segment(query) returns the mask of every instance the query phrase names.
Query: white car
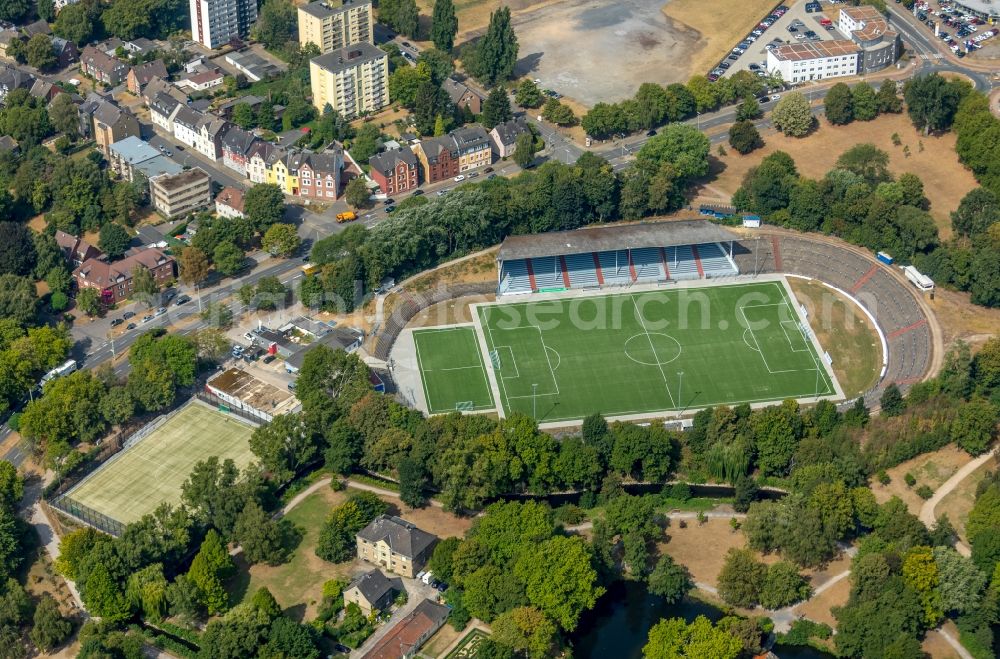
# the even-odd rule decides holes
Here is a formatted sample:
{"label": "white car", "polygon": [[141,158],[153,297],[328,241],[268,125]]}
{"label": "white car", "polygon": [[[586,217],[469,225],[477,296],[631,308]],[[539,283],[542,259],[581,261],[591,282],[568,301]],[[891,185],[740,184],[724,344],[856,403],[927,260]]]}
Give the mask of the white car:
{"label": "white car", "polygon": [[777,101],[781,98],[780,94],[772,94],[770,98],[773,101]]}
{"label": "white car", "polygon": [[465,175],[459,175],[455,177],[454,177],[453,181],[458,182],[464,181],[466,179]]}

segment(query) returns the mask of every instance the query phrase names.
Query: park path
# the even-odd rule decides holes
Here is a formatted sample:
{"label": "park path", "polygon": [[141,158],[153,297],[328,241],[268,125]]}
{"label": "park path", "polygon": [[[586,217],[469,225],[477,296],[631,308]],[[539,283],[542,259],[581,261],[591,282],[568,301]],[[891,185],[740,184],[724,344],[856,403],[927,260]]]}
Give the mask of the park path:
{"label": "park path", "polygon": [[[995,456],[996,448],[973,460],[962,467],[939,487],[927,501],[923,504],[919,513],[919,519],[930,529],[936,524],[935,507],[964,480],[968,477],[978,468]],[[971,556],[971,550],[964,542],[956,538],[955,549],[962,555],[966,557]]]}
{"label": "park path", "polygon": [[[716,518],[729,519],[731,518],[746,519],[746,513],[724,512],[704,512],[705,517],[709,519]],[[699,513],[691,512],[673,512],[665,514],[665,517],[671,520],[682,520],[697,519]],[[593,529],[593,521],[588,521],[580,524],[564,527],[565,531],[573,532]]]}
{"label": "park path", "polygon": [[975,659],[973,655],[964,648],[959,641],[952,636],[944,627],[939,627],[937,630],[942,637],[955,651],[961,659]]}
{"label": "park path", "polygon": [[[25,493],[21,503],[21,516],[27,519],[32,525],[54,564],[60,553],[59,547],[61,539],[55,531],[41,503],[41,494],[44,487],[55,475],[51,472],[47,472],[45,478],[40,482],[36,482],[25,487]],[[73,598],[75,605],[86,619],[87,614],[80,595],[74,582],[67,578],[63,578]]]}

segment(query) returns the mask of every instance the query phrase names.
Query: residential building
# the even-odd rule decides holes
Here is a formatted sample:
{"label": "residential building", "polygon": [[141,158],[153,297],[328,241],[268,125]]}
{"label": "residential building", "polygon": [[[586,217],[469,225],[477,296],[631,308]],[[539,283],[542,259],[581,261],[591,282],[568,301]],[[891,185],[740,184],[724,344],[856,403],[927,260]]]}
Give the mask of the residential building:
{"label": "residential building", "polygon": [[767,70],[773,73],[778,71],[786,82],[795,83],[838,77],[857,75],[859,71],[862,49],[851,40],[830,40],[826,41],[792,43],[779,46],[769,51],[767,57]]}
{"label": "residential building", "polygon": [[131,255],[115,262],[109,262],[92,258],[85,261],[73,273],[79,288],[94,288],[98,290],[103,304],[107,305],[116,304],[128,298],[133,290],[133,273],[139,268],[148,270],[156,282],[162,284],[175,277],[175,259],[156,248],[135,250]]}
{"label": "residential building", "polygon": [[275,76],[281,72],[278,67],[256,54],[250,51],[235,53],[228,54],[225,58],[225,60],[246,76],[249,80],[254,82]]}
{"label": "residential building", "polygon": [[13,60],[13,57],[8,54],[8,50],[13,42],[22,40],[23,38],[17,30],[11,29],[0,30],[0,56],[7,57]]}
{"label": "residential building", "polygon": [[75,43],[56,36],[51,37],[52,49],[57,61],[57,67],[61,69],[67,67],[71,64],[79,59],[79,51]]}
{"label": "residential building", "polygon": [[355,603],[366,617],[373,612],[387,609],[401,592],[405,592],[405,588],[400,578],[389,578],[377,569],[359,576],[349,583],[343,594],[345,605]]}
{"label": "residential building", "polygon": [[232,187],[227,186],[221,190],[215,199],[215,208],[218,216],[228,218],[240,218],[245,217],[244,210],[244,194],[242,190]]}
{"label": "residential building", "polygon": [[231,40],[246,37],[257,18],[257,0],[190,0],[189,4],[192,38],[207,48],[216,49],[228,44]]}
{"label": "residential building", "polygon": [[105,156],[109,156],[110,145],[130,136],[140,137],[141,133],[139,121],[133,114],[109,100],[101,99],[97,104],[92,113],[93,122],[92,127],[92,136]]}
{"label": "residential building", "polygon": [[228,100],[218,105],[215,110],[215,114],[226,120],[231,120],[234,109],[237,105],[246,104],[255,112],[264,99],[258,96],[252,95],[248,95],[237,98]]}
{"label": "residential building", "polygon": [[442,84],[442,88],[448,95],[450,100],[455,106],[460,108],[464,107],[469,109],[474,114],[481,114],[483,99],[478,93],[467,86],[451,78],[447,78]]}
{"label": "residential building", "polygon": [[97,43],[94,47],[98,50],[110,56],[115,56],[119,48],[127,52],[126,43],[121,39],[117,37],[112,37],[104,41]]}
{"label": "residential building", "polygon": [[66,259],[74,268],[89,260],[101,260],[106,258],[105,254],[99,249],[80,237],[69,234],[58,229],[55,234],[55,241],[62,251]]}
{"label": "residential building", "polygon": [[232,125],[224,120],[218,118],[211,114],[204,114],[198,128],[198,139],[195,147],[199,152],[213,160],[217,160],[223,157],[222,141],[224,134]]}
{"label": "residential building", "polygon": [[339,196],[339,188],[340,174],[343,167],[343,152],[338,147],[322,153],[315,153],[306,151],[291,153],[287,160],[287,164],[290,176],[297,176],[298,182],[298,190],[285,193],[307,198],[333,200]]}
{"label": "residential building", "polygon": [[187,107],[171,95],[162,92],[157,94],[148,104],[151,120],[155,125],[172,134],[174,133],[174,121],[176,116],[182,108]]}
{"label": "residential building", "polygon": [[372,0],[329,0],[325,2],[315,2],[298,6],[298,30],[300,46],[304,47],[311,42],[319,48],[322,54],[360,43],[374,43],[374,14]]}
{"label": "residential building", "polygon": [[167,218],[174,217],[195,210],[206,207],[212,204],[211,179],[209,175],[199,168],[193,168],[174,175],[166,174],[150,178],[150,194],[152,203],[155,209]]}
{"label": "residential building", "polygon": [[372,648],[362,655],[362,659],[411,659],[416,656],[418,649],[446,622],[451,610],[446,606],[424,599],[415,608],[392,627]]}
{"label": "residential building", "polygon": [[285,154],[283,149],[269,142],[259,140],[252,146],[247,163],[247,170],[246,174],[250,181],[255,184],[268,182],[268,174],[272,160],[276,153]]}
{"label": "residential building", "polygon": [[177,174],[183,171],[182,167],[162,154],[146,142],[135,136],[131,136],[110,145],[108,158],[110,167],[119,177],[130,182],[136,180],[136,173],[140,174],[147,179],[163,174]]}
{"label": "residential building", "polygon": [[122,61],[93,46],[84,46],[80,59],[80,66],[81,72],[108,86],[117,86],[125,80],[130,66]]}
{"label": "residential building", "polygon": [[411,578],[421,571],[429,558],[437,540],[435,536],[420,529],[413,524],[397,516],[381,515],[356,534],[357,553],[358,558],[377,565],[394,573]]}
{"label": "residential building", "polygon": [[219,70],[198,72],[178,81],[177,84],[191,89],[195,91],[205,91],[222,85],[224,81],[224,74]]}
{"label": "residential building", "polygon": [[526,133],[531,133],[527,123],[523,117],[517,117],[496,126],[490,131],[490,138],[494,151],[499,159],[510,157],[516,150],[516,141],[519,136]]}
{"label": "residential building", "polygon": [[22,27],[22,31],[28,39],[35,35],[40,34],[48,36],[52,35],[52,31],[47,21],[39,19]]}
{"label": "residential building", "polygon": [[458,146],[451,134],[433,138],[426,139],[414,145],[414,152],[421,164],[424,182],[433,183],[455,177],[459,174],[459,153]]}
{"label": "residential building", "polygon": [[890,27],[887,17],[871,5],[845,6],[840,9],[837,25],[838,29],[862,49],[859,65],[859,73],[867,73],[877,71],[894,64],[901,54],[902,44],[899,33]]}
{"label": "residential building", "polygon": [[64,92],[58,87],[53,84],[39,79],[34,82],[29,90],[29,94],[34,98],[41,100],[45,104],[47,104],[58,95]]}
{"label": "residential building", "polygon": [[459,171],[464,172],[487,166],[492,163],[492,149],[489,136],[484,127],[478,124],[468,126],[453,130],[451,133],[459,149]]}
{"label": "residential building", "polygon": [[160,59],[152,61],[137,65],[130,70],[127,75],[127,87],[130,92],[137,96],[141,94],[143,89],[154,77],[165,80],[169,77],[164,62]]}
{"label": "residential building", "polygon": [[187,94],[172,84],[157,76],[153,76],[142,90],[141,94],[144,102],[148,106],[157,95],[162,93],[173,98],[182,103],[186,103],[188,99]]}
{"label": "residential building", "polygon": [[389,150],[374,155],[369,160],[371,178],[376,182],[383,193],[390,195],[415,189],[419,184],[417,157],[407,145],[397,149]]}
{"label": "residential building", "polygon": [[360,43],[324,54],[312,59],[310,63],[311,90],[315,107],[322,113],[328,104],[345,118],[378,111],[389,103],[388,86],[388,57],[385,52],[369,43]]}
{"label": "residential building", "polygon": [[0,101],[1,103],[8,93],[16,89],[30,89],[36,80],[34,76],[27,72],[12,66],[4,66],[0,71]]}
{"label": "residential building", "polygon": [[260,141],[256,136],[238,127],[230,125],[222,137],[222,152],[223,164],[244,176],[247,176],[248,161],[256,142]]}

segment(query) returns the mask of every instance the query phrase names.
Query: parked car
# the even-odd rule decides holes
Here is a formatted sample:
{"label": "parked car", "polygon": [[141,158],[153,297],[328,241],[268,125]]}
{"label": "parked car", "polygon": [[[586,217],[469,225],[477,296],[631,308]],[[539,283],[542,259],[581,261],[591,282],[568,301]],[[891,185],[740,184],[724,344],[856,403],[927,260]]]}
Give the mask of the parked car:
{"label": "parked car", "polygon": [[480,175],[479,174],[478,172],[473,172],[468,175],[468,177],[469,179],[476,178]]}
{"label": "parked car", "polygon": [[175,306],[179,306],[185,304],[191,300],[190,296],[186,294],[179,296],[175,302]]}
{"label": "parked car", "polygon": [[123,314],[122,318],[126,320],[132,318],[136,315],[135,312],[131,311],[127,311]]}
{"label": "parked car", "polygon": [[485,173],[491,173],[495,171],[493,167],[487,167],[483,170],[484,172]]}
{"label": "parked car", "polygon": [[159,316],[164,314],[167,313],[167,308],[165,307],[158,307],[154,315]]}
{"label": "parked car", "polygon": [[719,64],[718,68],[723,70],[723,72],[731,67],[731,65],[728,61],[724,61]]}
{"label": "parked car", "polygon": [[657,133],[655,129],[651,129],[647,131],[646,136],[651,137],[656,135]]}
{"label": "parked car", "polygon": [[276,358],[275,355],[268,354],[268,355],[264,357],[261,361],[265,364],[269,364],[273,362]]}
{"label": "parked car", "polygon": [[491,180],[495,178],[496,178],[497,175],[494,173],[492,174],[487,175],[486,180]]}
{"label": "parked car", "polygon": [[132,330],[137,328],[135,327],[137,327],[135,323],[130,323],[126,326],[126,330]]}
{"label": "parked car", "polygon": [[336,652],[344,654],[350,654],[351,649],[344,645],[339,643],[333,644],[333,648]]}
{"label": "parked car", "polygon": [[412,196],[419,196],[424,194],[424,190],[417,188],[419,189],[415,189],[412,193]]}
{"label": "parked car", "polygon": [[461,182],[465,180],[466,179],[465,175],[461,174],[453,178],[454,183],[455,182]]}
{"label": "parked car", "polygon": [[717,74],[713,72],[714,73],[710,73],[707,77],[708,78],[710,82],[714,82],[718,80],[721,74]]}
{"label": "parked car", "polygon": [[142,318],[142,323],[146,323],[153,320],[155,316],[151,315],[147,315]]}
{"label": "parked car", "polygon": [[395,203],[394,199],[390,198],[387,198],[387,199],[383,201],[383,205],[387,206],[391,205]]}
{"label": "parked car", "polygon": [[770,100],[772,101],[776,101],[780,100],[781,97],[780,94],[773,94],[770,96]]}
{"label": "parked car", "polygon": [[388,206],[386,207],[385,208],[385,212],[388,214],[394,212],[396,208],[395,206]]}
{"label": "parked car", "polygon": [[178,151],[183,151],[186,149],[182,146],[178,145],[176,147]]}
{"label": "parked car", "polygon": [[111,327],[116,327],[124,322],[124,320],[120,318],[116,318],[118,319],[113,319],[110,324],[111,324]]}

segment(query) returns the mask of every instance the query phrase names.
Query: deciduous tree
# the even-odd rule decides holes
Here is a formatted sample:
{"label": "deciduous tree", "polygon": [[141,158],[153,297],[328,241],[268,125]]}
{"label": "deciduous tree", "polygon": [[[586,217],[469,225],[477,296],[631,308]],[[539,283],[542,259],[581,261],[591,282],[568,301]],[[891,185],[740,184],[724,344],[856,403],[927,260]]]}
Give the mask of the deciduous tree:
{"label": "deciduous tree", "polygon": [[764,145],[764,143],[758,131],[751,121],[738,121],[731,126],[729,132],[729,142],[731,147],[741,154],[746,154]]}
{"label": "deciduous tree", "polygon": [[809,103],[804,95],[799,92],[793,92],[784,95],[774,108],[771,115],[772,121],[775,127],[787,136],[802,137],[808,134],[813,127],[814,123]]}
{"label": "deciduous tree", "polygon": [[273,256],[289,257],[299,248],[301,241],[297,233],[296,227],[291,224],[279,223],[275,223],[268,228],[262,239],[262,247],[266,250]]}

